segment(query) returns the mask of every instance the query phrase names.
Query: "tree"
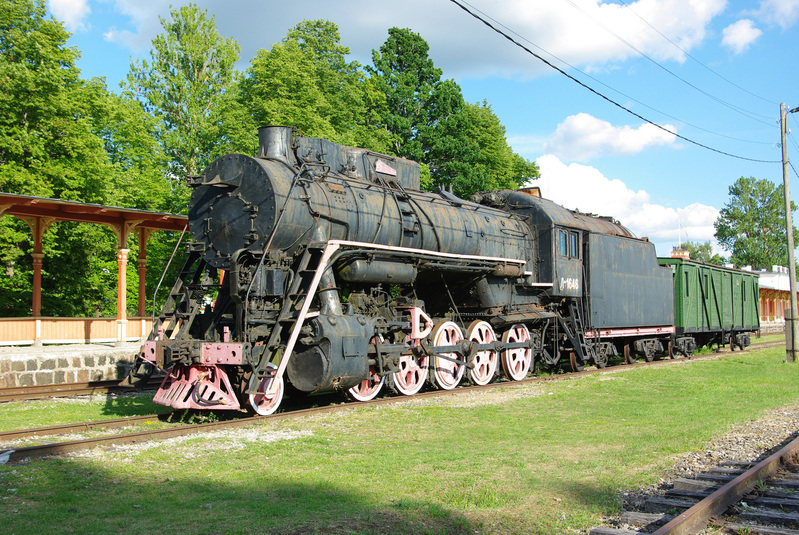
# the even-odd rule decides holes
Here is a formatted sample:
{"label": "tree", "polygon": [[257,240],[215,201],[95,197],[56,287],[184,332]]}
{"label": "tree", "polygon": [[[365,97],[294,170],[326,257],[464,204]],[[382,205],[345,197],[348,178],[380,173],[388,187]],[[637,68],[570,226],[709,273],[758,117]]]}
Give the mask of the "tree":
{"label": "tree", "polygon": [[722,266],[726,264],[728,261],[718,254],[714,254],[711,241],[699,242],[688,241],[682,244],[682,247],[689,252],[690,259],[698,261]]}
{"label": "tree", "polygon": [[378,89],[385,97],[385,105],[377,109],[381,125],[392,137],[393,153],[403,157],[426,163],[430,162],[429,153],[436,141],[433,130],[453,113],[458,112],[464,103],[459,88],[452,80],[445,84],[441,80],[442,72],[428,56],[429,47],[422,37],[408,29],[390,28],[388,38],[378,51],[372,50],[373,67],[366,67]]}
{"label": "tree", "polygon": [[90,113],[92,93],[80,78],[75,63],[79,53],[66,45],[69,34],[58,21],[45,19],[46,11],[44,0],[11,0],[0,3],[0,133],[0,191],[102,203],[106,193],[111,169],[100,139],[92,134]]}
{"label": "tree", "polygon": [[466,136],[477,143],[479,150],[478,156],[472,166],[477,169],[480,179],[480,183],[475,185],[478,189],[488,190],[493,189],[515,189],[527,182],[541,177],[536,163],[527,160],[515,153],[507,142],[505,128],[493,111],[485,99],[481,104],[466,104],[464,110],[468,118],[469,129]]}
{"label": "tree", "polygon": [[303,51],[295,40],[273,45],[269,51],[260,48],[246,72],[240,88],[240,97],[242,105],[246,107],[252,116],[254,126],[273,125],[295,126],[306,135],[329,139],[335,137],[335,129],[330,120],[332,107],[325,94],[317,84],[317,71],[312,55]]}
{"label": "tree", "polygon": [[[133,62],[125,84],[145,105],[146,109],[159,119],[158,139],[169,159],[169,172],[178,184],[186,176],[194,176],[215,157],[227,151],[220,134],[221,106],[225,94],[233,82],[234,66],[239,56],[239,45],[232,39],[223,39],[217,31],[214,17],[208,18],[207,11],[200,11],[196,5],[190,4],[170,11],[169,19],[160,18],[164,31],[152,40],[151,62],[144,60]],[[181,188],[182,203],[187,195],[186,190]],[[173,210],[186,207],[173,206]]]}
{"label": "tree", "polygon": [[[785,223],[783,185],[777,186],[769,180],[741,177],[729,189],[730,199],[721,211],[719,217],[715,223],[715,237],[724,249],[731,252],[730,262],[737,267],[749,265],[758,268],[769,268],[773,265],[787,265],[787,235]],[[796,208],[792,204],[792,212]]]}
{"label": "tree", "polygon": [[385,96],[384,102],[370,109],[371,115],[390,137],[393,153],[426,164],[429,168],[433,187],[451,188],[458,195],[466,197],[477,191],[498,188],[517,188],[526,181],[539,177],[537,166],[514,153],[507,143],[504,127],[485,101],[482,105],[465,103],[459,86],[452,80],[441,80],[442,73],[428,56],[429,47],[422,37],[406,29],[390,28],[387,41],[372,54],[374,66],[367,68],[375,85]]}
{"label": "tree", "polygon": [[[80,52],[65,45],[69,35],[60,22],[47,18],[44,0],[13,0],[0,3],[0,107],[0,191],[89,202],[104,203],[108,201],[114,177],[114,169],[102,140],[95,132],[97,111],[104,106],[105,87],[101,80],[83,81],[75,64]],[[42,313],[46,315],[94,315],[102,305],[101,295],[113,295],[114,281],[102,280],[109,262],[112,280],[115,269],[114,239],[108,239],[101,228],[58,223],[43,236],[44,266]],[[30,311],[32,266],[31,261],[32,241],[30,231],[23,222],[11,217],[0,218],[0,260],[5,275],[0,278],[0,308],[2,315],[26,315]]]}
{"label": "tree", "polygon": [[247,123],[254,133],[255,126],[270,125],[296,126],[304,135],[323,138],[346,145],[365,147],[384,153],[389,147],[384,131],[371,123],[366,103],[378,101],[381,97],[372,82],[366,78],[359,63],[345,60],[350,50],[341,44],[337,24],[324,20],[302,21],[289,31],[286,37],[269,50],[258,50],[237,89],[239,105],[252,117]]}
{"label": "tree", "polygon": [[172,207],[170,181],[163,175],[167,162],[164,152],[156,140],[157,122],[153,116],[146,112],[141,102],[128,92],[118,95],[109,91],[101,80],[92,80],[88,86],[94,94],[91,100],[92,131],[101,141],[113,170],[105,203],[117,206],[157,211],[167,211]]}

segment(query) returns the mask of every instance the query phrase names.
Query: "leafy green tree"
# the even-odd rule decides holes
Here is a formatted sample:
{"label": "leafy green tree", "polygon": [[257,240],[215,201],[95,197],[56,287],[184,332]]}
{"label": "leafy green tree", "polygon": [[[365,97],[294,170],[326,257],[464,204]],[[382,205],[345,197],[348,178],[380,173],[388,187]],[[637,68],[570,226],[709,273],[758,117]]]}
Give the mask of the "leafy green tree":
{"label": "leafy green tree", "polygon": [[[194,3],[171,10],[169,19],[160,18],[164,31],[152,40],[151,60],[133,61],[125,86],[144,102],[145,108],[159,120],[158,139],[169,160],[169,171],[177,184],[186,177],[198,174],[211,159],[227,151],[220,129],[222,113],[220,105],[224,102],[224,95],[233,82],[234,66],[239,56],[240,47],[232,38],[225,39],[218,33],[214,17],[208,18],[207,11],[201,11]],[[181,192],[179,203],[172,210],[185,210],[184,204],[188,194],[187,190],[176,185],[172,190]]]}
{"label": "leafy green tree", "polygon": [[316,83],[316,67],[312,55],[303,51],[295,40],[276,44],[269,50],[260,49],[251,63],[241,83],[240,94],[241,103],[251,112],[253,126],[276,125],[295,126],[306,135],[330,139],[335,137],[335,129],[330,120],[332,107],[326,96]]}
{"label": "leafy green tree", "polygon": [[467,137],[476,142],[479,148],[479,153],[473,164],[479,176],[479,184],[474,184],[477,188],[485,190],[496,189],[515,189],[527,182],[541,177],[536,163],[527,160],[515,153],[507,142],[505,129],[485,99],[481,104],[474,104],[466,103],[464,111],[468,118],[469,127]]}
{"label": "leafy green tree", "polygon": [[92,130],[102,143],[113,171],[105,202],[110,205],[157,211],[169,211],[173,197],[172,184],[164,175],[167,162],[164,152],[156,140],[157,120],[144,110],[143,104],[128,92],[118,95],[108,90],[102,80],[94,79],[87,86],[94,94],[92,100]]}
{"label": "leafy green tree", "polygon": [[372,54],[374,67],[366,67],[377,89],[385,95],[385,101],[369,109],[375,124],[381,125],[389,135],[393,151],[397,155],[415,160],[428,166],[433,186],[452,188],[455,193],[465,197],[476,191],[497,188],[516,188],[526,181],[539,177],[537,166],[514,153],[507,143],[504,128],[487,103],[473,105],[465,102],[459,86],[452,80],[441,80],[442,73],[428,56],[429,47],[422,37],[408,29],[390,28],[387,41]]}
{"label": "leafy green tree", "polygon": [[[715,225],[716,230],[715,237],[724,249],[731,252],[730,262],[737,267],[749,265],[758,268],[769,268],[773,265],[787,265],[787,235],[785,222],[783,185],[777,186],[770,180],[740,177],[729,189],[730,199],[721,211]],[[792,204],[792,212],[796,208]]]}
{"label": "leafy green tree", "polygon": [[79,52],[65,45],[69,34],[58,21],[47,20],[44,0],[8,0],[0,4],[0,130],[0,190],[10,192],[100,203],[104,199],[111,170],[101,142],[92,132],[90,113],[92,91],[87,91],[75,65]]}
{"label": "leafy green tree", "polygon": [[246,109],[251,119],[246,123],[253,132],[257,126],[270,125],[296,126],[303,135],[323,138],[347,145],[364,147],[383,152],[389,149],[385,131],[371,123],[367,103],[382,101],[382,96],[371,81],[367,79],[359,63],[345,60],[350,49],[340,44],[338,28],[334,23],[323,20],[302,21],[289,31],[285,38],[268,50],[262,49],[257,52],[238,87],[238,100],[241,108]]}
{"label": "leafy green tree", "polygon": [[720,255],[713,252],[712,242],[708,241],[702,242],[687,241],[682,244],[682,247],[689,252],[690,259],[698,261],[722,266],[727,263],[726,259]]}
{"label": "leafy green tree", "polygon": [[422,37],[408,29],[390,28],[388,38],[378,51],[373,50],[372,55],[373,66],[367,68],[377,88],[385,97],[385,104],[376,110],[382,127],[391,135],[393,152],[400,156],[427,163],[430,146],[434,141],[432,131],[440,121],[446,120],[450,114],[459,111],[464,103],[457,84],[451,81],[445,85],[441,81],[442,72],[428,56],[429,47]]}
{"label": "leafy green tree", "polygon": [[[69,34],[58,21],[47,19],[44,0],[11,0],[0,3],[0,105],[0,191],[100,203],[108,201],[114,177],[114,169],[102,140],[95,132],[95,112],[105,104],[99,102],[105,86],[100,80],[83,81],[75,64],[80,52],[66,46]],[[42,311],[43,315],[92,315],[97,312],[98,294],[106,295],[115,285],[102,280],[103,269],[92,260],[100,257],[115,264],[114,245],[100,235],[105,231],[96,227],[89,230],[65,223],[56,223],[44,236],[43,296]],[[33,248],[30,230],[23,222],[11,217],[2,217],[0,221],[0,258],[5,276],[0,278],[0,313],[4,315],[26,315],[30,312],[32,268],[30,254]]]}

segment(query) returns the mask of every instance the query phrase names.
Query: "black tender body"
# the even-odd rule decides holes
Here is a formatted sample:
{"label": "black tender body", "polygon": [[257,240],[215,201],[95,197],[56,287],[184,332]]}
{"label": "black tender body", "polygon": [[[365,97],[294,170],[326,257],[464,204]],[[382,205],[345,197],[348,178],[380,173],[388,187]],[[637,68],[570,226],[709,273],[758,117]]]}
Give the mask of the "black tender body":
{"label": "black tender body", "polygon": [[565,356],[573,370],[588,363],[604,367],[612,357],[623,355],[628,362],[678,350],[689,354],[691,345],[675,337],[672,270],[659,266],[652,243],[637,238],[615,221],[570,211],[537,195],[537,190],[483,192],[468,202],[445,192],[420,192],[420,168],[415,162],[296,135],[290,128],[270,127],[260,131],[261,147],[258,157],[231,155],[218,159],[189,183],[193,190],[189,208],[190,256],[142,352],[142,360],[170,372],[155,401],[177,408],[238,408],[246,405],[263,415],[275,412],[288,386],[301,393],[341,390],[358,400],[372,399],[386,383],[396,392],[413,395],[428,383],[446,390],[467,379],[479,385],[495,379],[500,367],[508,379],[521,380],[535,365],[556,366]]}

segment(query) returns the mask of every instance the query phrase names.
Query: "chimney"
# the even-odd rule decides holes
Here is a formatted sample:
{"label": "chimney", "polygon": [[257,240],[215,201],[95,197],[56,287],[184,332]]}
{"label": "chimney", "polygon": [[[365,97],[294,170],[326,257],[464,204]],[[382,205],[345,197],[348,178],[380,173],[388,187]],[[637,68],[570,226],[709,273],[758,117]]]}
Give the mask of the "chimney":
{"label": "chimney", "polygon": [[295,167],[297,164],[292,148],[294,132],[293,128],[289,127],[273,126],[268,126],[259,128],[259,148],[258,157],[276,160],[280,161],[291,167]]}
{"label": "chimney", "polygon": [[678,258],[686,260],[690,259],[690,253],[688,250],[681,247],[673,247],[671,255],[672,258]]}

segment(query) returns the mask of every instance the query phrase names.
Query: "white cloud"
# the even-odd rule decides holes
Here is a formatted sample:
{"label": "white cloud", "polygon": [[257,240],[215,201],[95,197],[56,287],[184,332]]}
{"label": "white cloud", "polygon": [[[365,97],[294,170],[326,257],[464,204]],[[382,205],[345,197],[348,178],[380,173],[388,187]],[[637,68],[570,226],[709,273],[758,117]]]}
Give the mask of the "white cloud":
{"label": "white cloud", "polygon": [[750,12],[760,20],[769,24],[779,25],[784,30],[794,25],[799,19],[799,0],[761,0],[760,5],[758,10]]}
{"label": "white cloud", "polygon": [[91,10],[87,0],[49,0],[49,9],[55,18],[63,22],[68,30],[72,32],[82,31],[87,29],[85,21],[89,14],[91,14]]}
{"label": "white cloud", "polygon": [[[389,27],[410,28],[421,35],[430,46],[430,55],[448,77],[531,76],[554,72],[538,60],[527,54],[450,2],[431,3],[427,0],[384,0],[377,8],[372,0],[349,0],[343,3],[324,0],[298,0],[289,3],[265,2],[261,0],[238,0],[233,8],[214,0],[196,0],[197,5],[216,17],[217,26],[222,36],[235,36],[241,47],[241,56],[246,59],[254,57],[258,49],[267,48],[284,37],[288,29],[307,18],[332,20],[340,26],[341,42],[351,49],[353,58],[364,63],[371,63],[371,51],[384,43]],[[708,24],[725,8],[726,0],[640,0],[623,5],[597,0],[574,0],[573,4],[566,2],[531,2],[527,0],[469,0],[480,15],[545,57],[552,54],[571,64],[587,68],[608,67],[638,55],[622,39],[657,60],[684,61],[684,53],[648,26],[647,21],[687,52],[705,40]],[[107,39],[119,43],[137,53],[147,49],[153,36],[161,31],[159,17],[168,17],[170,0],[107,0],[113,2],[114,10],[128,18],[130,25],[119,24],[120,29],[101,28]]]}
{"label": "white cloud", "polygon": [[[569,161],[587,161],[597,156],[606,154],[617,155],[638,153],[649,147],[673,144],[676,139],[675,135],[648,123],[635,128],[626,125],[619,127],[585,113],[580,113],[568,117],[558,125],[556,131],[545,145],[545,150]],[[670,131],[676,130],[672,125],[663,126]]]}
{"label": "white cloud", "polygon": [[[136,53],[139,53],[148,49],[154,36],[163,31],[159,17],[168,18],[170,5],[170,0],[113,0],[114,10],[128,18],[131,29],[121,29],[115,26],[103,29],[103,36],[106,41],[121,45]],[[216,6],[212,2],[208,2],[209,15],[213,15],[213,10]],[[240,16],[240,11],[235,12]]]}
{"label": "white cloud", "polygon": [[639,237],[648,237],[656,246],[659,256],[668,255],[678,241],[714,242],[714,223],[720,213],[715,207],[694,203],[681,208],[674,208],[652,203],[649,195],[645,190],[632,191],[621,180],[606,178],[597,168],[574,163],[566,165],[556,156],[550,154],[539,157],[536,161],[542,177],[529,185],[541,187],[542,196],[568,208],[594,214],[613,217]]}
{"label": "white cloud", "polygon": [[737,54],[742,53],[762,35],[762,31],[754,26],[754,22],[749,19],[742,19],[724,28],[723,35],[722,44],[732,50]]}

